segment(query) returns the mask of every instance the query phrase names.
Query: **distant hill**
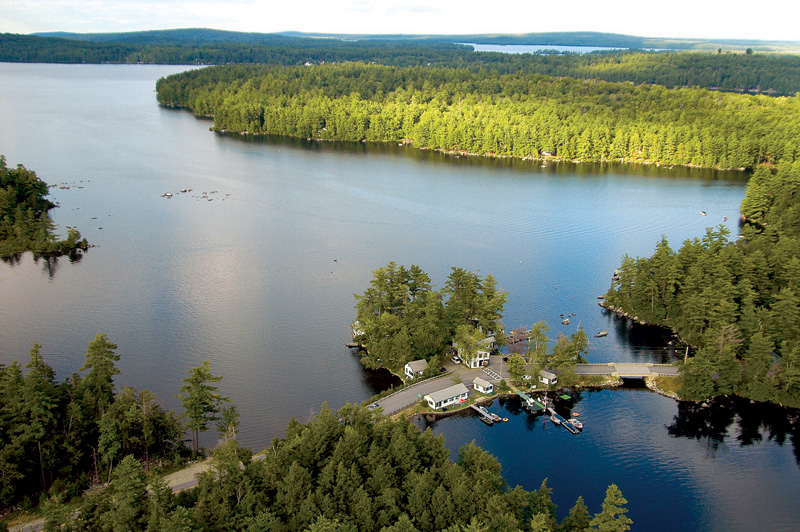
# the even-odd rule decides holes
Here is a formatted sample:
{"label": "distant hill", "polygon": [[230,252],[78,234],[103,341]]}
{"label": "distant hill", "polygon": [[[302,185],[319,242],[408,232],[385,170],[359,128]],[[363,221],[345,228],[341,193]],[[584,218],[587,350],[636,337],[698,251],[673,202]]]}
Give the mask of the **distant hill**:
{"label": "distant hill", "polygon": [[697,39],[650,38],[619,34],[595,32],[558,32],[515,34],[467,34],[455,35],[367,34],[305,33],[300,32],[250,33],[200,28],[144,31],[120,33],[75,33],[59,32],[37,33],[33,35],[94,42],[109,42],[144,45],[186,45],[197,46],[216,43],[243,44],[288,44],[293,39],[337,39],[345,41],[409,41],[435,43],[444,42],[517,45],[588,46],[634,49],[713,50],[720,48],[724,50],[751,48],[758,51],[791,51],[800,52],[800,41],[770,41],[737,39],[719,40]]}
{"label": "distant hill", "polygon": [[[681,40],[668,42],[632,36],[601,33],[549,33],[518,35],[357,35],[282,33],[269,34],[233,32],[209,29],[177,29],[123,33],[101,33],[95,34],[51,33],[39,35],[0,34],[0,61],[52,63],[126,63],[211,65],[228,64],[264,64],[288,66],[310,64],[356,62],[401,67],[451,67],[508,74],[516,73],[661,85],[668,87],[701,87],[728,91],[788,95],[800,92],[800,54],[761,52],[754,41],[738,41],[743,46],[735,47],[712,42]],[[458,42],[485,44],[535,44],[539,46],[592,46],[624,49],[582,54],[510,54],[494,52],[475,52],[472,47]],[[704,52],[692,50],[648,51],[641,48],[676,48],[681,47],[710,47]]]}
{"label": "distant hill", "polygon": [[235,32],[231,31],[197,28],[184,29],[160,30],[114,33],[80,33],[58,32],[36,33],[32,35],[43,37],[53,37],[71,40],[107,43],[111,42],[138,45],[198,46],[202,45],[223,43],[236,44],[244,43],[251,44],[280,44],[295,40],[293,36],[277,34]]}

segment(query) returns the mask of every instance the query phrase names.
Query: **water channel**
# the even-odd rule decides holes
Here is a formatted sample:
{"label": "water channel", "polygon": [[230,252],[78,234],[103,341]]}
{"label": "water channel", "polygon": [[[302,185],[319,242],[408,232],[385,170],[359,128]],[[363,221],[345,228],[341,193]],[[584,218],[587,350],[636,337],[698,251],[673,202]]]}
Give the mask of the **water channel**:
{"label": "water channel", "polygon": [[[29,254],[0,266],[0,363],[26,359],[33,342],[42,342],[44,356],[62,379],[80,368],[88,342],[101,331],[120,347],[118,384],[151,389],[168,408],[181,409],[175,397],[187,370],[207,359],[242,413],[242,444],[258,450],[282,432],[291,415],[305,422],[326,403],[332,408],[364,400],[387,385],[386,376],[365,372],[345,344],[355,312],[353,295],[365,291],[373,270],[390,262],[420,265],[440,288],[453,265],[494,275],[509,294],[504,320],[508,329],[547,320],[553,339],[583,326],[589,334],[608,329],[608,337],[592,341],[589,361],[665,361],[674,357],[657,336],[604,314],[597,305],[623,255],[649,255],[663,233],[675,248],[712,225],[725,224],[734,235],[746,177],[736,173],[648,166],[575,165],[457,157],[400,146],[325,143],[219,135],[207,131],[211,123],[185,112],[160,108],[155,101],[154,80],[189,66],[0,64],[0,151],[11,165],[22,163],[52,185],[51,198],[61,206],[52,213],[59,227],[76,226],[95,246],[79,261],[34,262]],[[472,418],[452,418],[433,425],[453,451],[473,438],[503,461],[509,483],[534,489],[546,475],[564,513],[581,493],[594,513],[609,482],[619,483],[642,530],[749,530],[756,521],[762,529],[789,530],[800,521],[800,474],[791,426],[778,437],[752,413],[747,428],[762,436],[741,441],[737,407],[722,435],[668,430],[681,416],[678,403],[643,390],[587,393],[580,399],[588,430],[578,437],[543,428],[505,402],[511,422],[497,427],[477,426]],[[569,327],[560,325],[561,313],[575,314]]]}

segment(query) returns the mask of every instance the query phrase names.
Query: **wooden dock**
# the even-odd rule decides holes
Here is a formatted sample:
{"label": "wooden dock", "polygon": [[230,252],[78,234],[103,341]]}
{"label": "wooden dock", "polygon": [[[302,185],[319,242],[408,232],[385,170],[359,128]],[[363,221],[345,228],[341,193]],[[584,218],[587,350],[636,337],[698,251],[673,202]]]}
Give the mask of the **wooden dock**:
{"label": "wooden dock", "polygon": [[581,431],[574,426],[564,418],[555,411],[553,407],[548,407],[547,410],[555,420],[556,424],[560,425],[573,434],[577,434]]}
{"label": "wooden dock", "polygon": [[[473,404],[469,406],[479,414],[481,420],[488,425],[492,425],[496,421],[500,421],[499,416],[493,415],[488,412],[485,407],[479,406]],[[494,417],[498,418],[495,421]]]}
{"label": "wooden dock", "polygon": [[521,397],[524,402],[526,407],[533,413],[539,412],[545,410],[545,406],[541,403],[535,399],[522,392],[516,391],[517,395]]}

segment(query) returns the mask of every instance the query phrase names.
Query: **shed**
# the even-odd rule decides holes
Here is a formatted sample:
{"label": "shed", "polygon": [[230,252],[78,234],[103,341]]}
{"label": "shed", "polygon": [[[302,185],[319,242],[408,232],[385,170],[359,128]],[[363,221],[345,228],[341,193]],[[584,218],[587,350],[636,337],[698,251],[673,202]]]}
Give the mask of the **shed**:
{"label": "shed", "polygon": [[405,364],[404,369],[404,373],[408,379],[413,379],[417,377],[422,375],[428,368],[428,364],[425,359],[419,360],[411,361]]}
{"label": "shed", "polygon": [[484,394],[490,394],[494,392],[493,384],[479,377],[476,377],[473,382],[473,387],[475,390]]}
{"label": "shed", "polygon": [[460,404],[466,402],[469,394],[466,386],[462,382],[441,390],[436,391],[424,396],[424,398],[432,409],[439,409],[455,404]]}
{"label": "shed", "polygon": [[541,370],[539,373],[539,381],[546,385],[555,384],[557,383],[558,379],[557,375],[551,371],[545,370]]}

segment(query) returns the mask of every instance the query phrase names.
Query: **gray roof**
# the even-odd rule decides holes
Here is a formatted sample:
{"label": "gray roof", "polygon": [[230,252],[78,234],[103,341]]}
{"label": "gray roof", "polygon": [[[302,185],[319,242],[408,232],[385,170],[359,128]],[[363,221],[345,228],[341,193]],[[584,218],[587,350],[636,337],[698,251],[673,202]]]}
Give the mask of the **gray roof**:
{"label": "gray roof", "polygon": [[479,342],[479,344],[483,344],[494,343],[496,339],[495,338],[494,336],[490,336],[486,338],[485,338]]}
{"label": "gray roof", "polygon": [[483,388],[487,388],[492,385],[491,384],[491,383],[477,376],[474,380],[473,384]]}
{"label": "gray roof", "polygon": [[452,386],[431,393],[427,395],[434,403],[441,402],[447,399],[467,393],[468,395],[468,389],[463,383],[459,383]]}
{"label": "gray roof", "polygon": [[428,362],[423,359],[421,360],[417,360],[408,362],[407,365],[413,373],[424,372],[428,367]]}
{"label": "gray roof", "polygon": [[546,370],[541,370],[540,372],[540,376],[547,379],[552,379],[556,378],[556,374]]}

